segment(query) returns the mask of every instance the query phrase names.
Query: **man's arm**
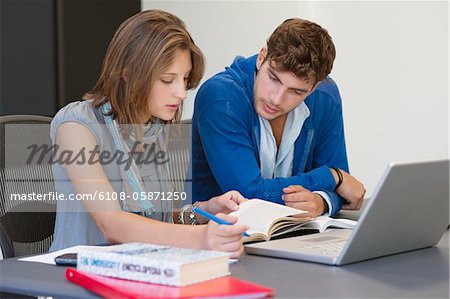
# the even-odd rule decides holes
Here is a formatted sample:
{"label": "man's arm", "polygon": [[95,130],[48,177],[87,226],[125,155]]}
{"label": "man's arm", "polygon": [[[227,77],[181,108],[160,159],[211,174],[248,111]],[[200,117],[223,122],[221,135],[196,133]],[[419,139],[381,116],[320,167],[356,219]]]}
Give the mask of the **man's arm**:
{"label": "man's arm", "polygon": [[301,173],[288,178],[282,178],[264,179],[261,174],[252,135],[257,133],[253,127],[249,127],[246,117],[245,112],[238,115],[235,111],[243,111],[242,107],[233,107],[237,101],[230,101],[225,98],[221,100],[215,100],[201,110],[196,120],[196,127],[200,136],[203,148],[211,170],[223,193],[234,188],[248,198],[260,198],[279,203],[284,203],[281,197],[283,188],[292,185],[301,185],[308,189],[314,189],[333,190],[336,183],[330,170],[327,166],[319,167],[307,173]]}
{"label": "man's arm", "polygon": [[312,165],[312,169],[325,165],[336,168],[332,170],[336,182],[340,181],[339,180],[338,170],[342,177],[342,182],[337,190],[316,190],[312,189],[312,191],[323,191],[327,193],[328,199],[332,204],[332,206],[330,214],[334,215],[337,208],[336,214],[341,208],[343,203],[343,209],[357,209],[361,206],[365,190],[364,186],[355,178],[349,174],[348,162],[347,158],[344,131],[343,117],[341,99],[337,86],[333,83],[323,82],[322,86],[326,92],[319,90],[314,94],[315,106],[316,111],[313,115],[317,133],[317,138],[311,160]]}
{"label": "man's arm", "polygon": [[[309,190],[325,192],[328,196],[330,215],[336,215],[342,206],[342,198],[334,190],[337,180],[337,176],[327,165],[348,170],[340,98],[336,88],[338,102],[333,102],[330,98],[326,99],[327,105],[322,104],[312,115],[322,117],[314,122],[323,122],[328,125],[319,128],[308,159],[305,163],[307,171],[301,168],[295,176],[283,178],[264,179],[261,175],[256,146],[254,139],[259,140],[257,133],[247,113],[253,107],[242,108],[250,103],[238,91],[234,96],[232,88],[223,91],[221,99],[201,99],[205,104],[197,111],[198,116],[194,119],[209,166],[222,192],[234,189],[238,190],[247,198],[259,198],[283,204],[285,202],[280,198],[283,194],[283,188],[293,185],[300,185]],[[241,99],[241,101],[229,100],[233,96]],[[205,96],[201,90],[197,97]],[[348,180],[344,181],[342,189]]]}

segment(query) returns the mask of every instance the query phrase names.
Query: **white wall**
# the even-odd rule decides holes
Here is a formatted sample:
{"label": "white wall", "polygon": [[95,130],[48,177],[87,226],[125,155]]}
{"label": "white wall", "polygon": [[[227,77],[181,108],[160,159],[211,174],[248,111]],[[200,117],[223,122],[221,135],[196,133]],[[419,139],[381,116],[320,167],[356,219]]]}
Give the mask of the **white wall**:
{"label": "white wall", "polygon": [[316,2],[311,17],[329,30],[335,41],[338,54],[332,75],[338,82],[343,100],[348,149],[352,172],[364,181],[371,191],[390,160],[402,161],[441,157],[448,157],[449,128],[448,123],[448,11],[446,2],[398,2],[378,1],[374,2]]}
{"label": "white wall", "polygon": [[[351,172],[364,182],[370,196],[388,162],[448,157],[450,144],[448,117],[450,113],[448,102],[448,2],[397,2],[383,1],[369,2],[361,1],[339,2],[311,1],[274,2],[264,1],[238,2],[198,1],[142,1],[142,9],[159,8],[172,12],[184,20],[194,39],[207,57],[207,71],[204,79],[228,66],[236,54],[247,56],[257,52],[261,48],[272,31],[285,19],[291,17],[307,18],[327,28],[334,40],[337,50],[337,56],[332,76],[339,85],[343,101],[346,136]],[[184,118],[191,118],[194,90],[186,100]]]}
{"label": "white wall", "polygon": [[[203,81],[230,65],[236,55],[249,56],[258,52],[261,47],[265,46],[265,41],[275,28],[289,15],[296,11],[302,11],[301,17],[307,18],[311,10],[310,4],[306,2],[271,2],[267,1],[261,2],[194,1],[156,1],[146,0],[142,2],[142,10],[154,8],[161,9],[171,12],[180,17],[185,23],[194,40],[204,53],[207,61],[207,67]],[[193,101],[196,91],[192,91],[185,102],[183,118],[191,118],[193,110]]]}

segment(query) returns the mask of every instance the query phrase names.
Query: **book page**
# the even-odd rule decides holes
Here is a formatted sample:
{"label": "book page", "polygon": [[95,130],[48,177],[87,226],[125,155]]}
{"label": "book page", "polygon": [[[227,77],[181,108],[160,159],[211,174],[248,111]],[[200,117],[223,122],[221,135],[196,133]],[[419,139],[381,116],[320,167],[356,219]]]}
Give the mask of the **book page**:
{"label": "book page", "polygon": [[251,235],[252,234],[259,233],[268,236],[272,224],[279,218],[297,214],[306,213],[305,211],[300,210],[274,203],[258,199],[251,199],[240,205],[239,210],[229,214],[238,217],[238,223],[246,225],[250,228],[247,232]]}
{"label": "book page", "polygon": [[352,220],[338,218],[340,219],[334,218],[330,218],[332,217],[322,215],[317,217],[309,223],[313,226],[317,228],[321,232],[325,231],[327,228],[332,226],[340,228],[347,228],[352,229],[356,226],[357,222]]}
{"label": "book page", "polygon": [[292,232],[302,230],[306,230],[310,229],[319,230],[315,226],[311,226],[309,220],[312,218],[301,218],[285,217],[289,220],[280,221],[274,224],[271,230],[270,238],[275,237],[286,234]]}

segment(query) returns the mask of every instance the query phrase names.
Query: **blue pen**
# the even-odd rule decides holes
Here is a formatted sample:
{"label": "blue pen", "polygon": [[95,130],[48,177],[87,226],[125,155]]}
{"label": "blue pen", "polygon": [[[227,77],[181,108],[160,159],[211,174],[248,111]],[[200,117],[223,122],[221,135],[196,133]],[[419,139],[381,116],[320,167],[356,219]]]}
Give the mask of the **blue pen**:
{"label": "blue pen", "polygon": [[[206,218],[211,220],[219,224],[226,225],[232,225],[231,223],[221,219],[197,207],[195,207],[193,208],[194,212],[195,212]],[[245,231],[242,235],[246,237],[251,237]]]}

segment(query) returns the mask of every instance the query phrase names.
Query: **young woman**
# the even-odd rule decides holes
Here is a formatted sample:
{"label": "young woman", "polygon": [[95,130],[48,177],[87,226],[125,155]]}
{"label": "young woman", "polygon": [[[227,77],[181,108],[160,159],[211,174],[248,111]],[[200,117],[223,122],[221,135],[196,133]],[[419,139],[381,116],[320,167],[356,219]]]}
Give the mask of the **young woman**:
{"label": "young woman", "polygon": [[193,213],[191,204],[182,209],[180,220],[185,224],[208,223],[204,225],[185,225],[173,223],[171,201],[152,201],[153,192],[172,192],[168,179],[167,163],[145,163],[142,159],[155,144],[162,153],[165,147],[164,133],[165,125],[180,118],[182,102],[186,96],[186,91],[198,86],[204,71],[204,59],[200,50],[194,43],[181,20],[172,14],[158,10],[147,10],[134,15],[121,24],[111,41],[104,60],[100,77],[94,88],[84,96],[85,100],[71,103],[60,110],[54,118],[50,133],[56,148],[57,163],[53,165],[56,191],[65,195],[65,200],[58,201],[54,240],[51,251],[79,244],[142,242],[184,247],[209,249],[230,252],[233,258],[239,257],[243,251],[241,234],[248,228],[234,223],[238,219],[225,214],[238,208],[238,204],[245,200],[237,191],[231,191],[197,205],[234,225],[220,225],[197,216]]}

